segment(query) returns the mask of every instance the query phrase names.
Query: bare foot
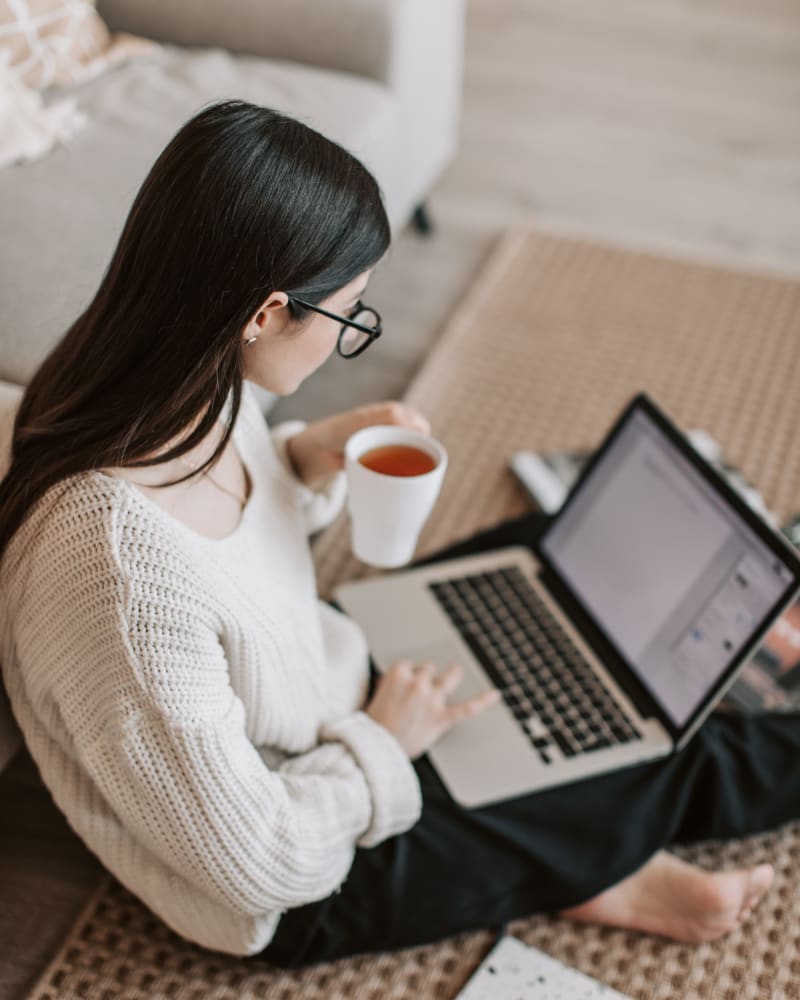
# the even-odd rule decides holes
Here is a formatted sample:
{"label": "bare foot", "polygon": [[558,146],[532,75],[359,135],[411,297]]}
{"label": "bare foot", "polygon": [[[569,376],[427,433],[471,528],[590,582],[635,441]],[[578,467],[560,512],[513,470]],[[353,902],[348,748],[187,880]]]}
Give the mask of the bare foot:
{"label": "bare foot", "polygon": [[774,874],[773,866],[765,864],[751,868],[719,872],[709,872],[693,866],[662,850],[631,876],[583,904],[563,911],[561,915],[573,920],[596,923],[659,934],[683,943],[700,943],[715,940],[735,930],[749,915],[771,884]]}

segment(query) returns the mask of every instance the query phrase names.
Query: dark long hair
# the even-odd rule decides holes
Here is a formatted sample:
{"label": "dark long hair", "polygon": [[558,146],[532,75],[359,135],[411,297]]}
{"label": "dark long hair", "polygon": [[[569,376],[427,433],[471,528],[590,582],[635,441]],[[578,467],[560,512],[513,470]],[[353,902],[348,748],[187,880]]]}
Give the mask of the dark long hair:
{"label": "dark long hair", "polygon": [[[277,289],[317,304],[380,260],[389,245],[389,227],[376,181],[355,157],[307,126],[272,110],[240,101],[226,101],[209,106],[184,125],[159,156],[134,201],[117,246],[96,295],[38,369],[23,395],[14,426],[10,469],[0,485],[0,558],[23,520],[48,489],[68,477],[95,469],[167,462],[191,449],[210,432],[230,395],[231,419],[219,446],[203,468],[213,463],[226,445],[240,405],[243,376],[242,330],[266,297]],[[151,457],[197,421],[192,433],[155,459]],[[292,318],[304,320],[304,310],[290,304]]]}

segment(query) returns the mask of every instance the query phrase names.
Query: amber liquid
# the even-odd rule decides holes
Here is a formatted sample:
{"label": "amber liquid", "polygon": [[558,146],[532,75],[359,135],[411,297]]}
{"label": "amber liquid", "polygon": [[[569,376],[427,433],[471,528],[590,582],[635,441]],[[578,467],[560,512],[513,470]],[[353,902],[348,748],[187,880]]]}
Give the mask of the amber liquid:
{"label": "amber liquid", "polygon": [[429,472],[435,468],[437,464],[436,460],[425,451],[411,446],[403,445],[385,445],[367,451],[358,458],[359,463],[373,471],[392,476],[409,477],[421,475]]}

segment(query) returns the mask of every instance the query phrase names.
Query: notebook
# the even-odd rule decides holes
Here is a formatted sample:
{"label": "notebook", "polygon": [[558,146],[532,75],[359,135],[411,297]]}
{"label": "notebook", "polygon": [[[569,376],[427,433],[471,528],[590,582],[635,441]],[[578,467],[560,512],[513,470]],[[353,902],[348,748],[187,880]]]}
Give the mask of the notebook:
{"label": "notebook", "polygon": [[553,958],[511,936],[503,936],[482,963],[459,994],[456,1000],[630,1000],[632,999],[567,966]]}

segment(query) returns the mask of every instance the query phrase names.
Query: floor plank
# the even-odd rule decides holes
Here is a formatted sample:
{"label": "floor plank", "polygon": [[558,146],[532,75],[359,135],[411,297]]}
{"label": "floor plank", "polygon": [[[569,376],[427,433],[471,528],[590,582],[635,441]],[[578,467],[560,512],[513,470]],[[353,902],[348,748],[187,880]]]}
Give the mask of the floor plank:
{"label": "floor plank", "polygon": [[368,295],[384,315],[386,332],[380,343],[350,365],[334,358],[274,410],[274,418],[322,416],[344,406],[396,395],[421,360],[503,226],[531,223],[565,234],[587,235],[618,243],[750,267],[800,273],[800,9],[794,0],[717,0],[699,5],[690,0],[618,1],[598,6],[589,0],[470,0],[467,28],[461,151],[433,193],[431,206],[439,228],[434,241],[424,242],[412,232],[403,233],[373,278]]}

